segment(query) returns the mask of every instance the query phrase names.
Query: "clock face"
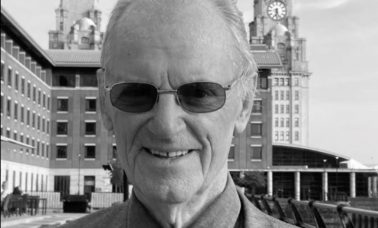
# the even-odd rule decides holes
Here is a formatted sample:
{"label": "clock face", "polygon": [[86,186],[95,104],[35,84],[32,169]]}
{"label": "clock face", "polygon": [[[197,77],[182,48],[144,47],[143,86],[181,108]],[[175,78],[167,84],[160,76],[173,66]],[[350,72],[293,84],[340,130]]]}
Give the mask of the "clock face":
{"label": "clock face", "polygon": [[287,13],[286,5],[281,1],[273,1],[268,5],[267,10],[268,16],[272,19],[276,21],[282,20],[286,15]]}

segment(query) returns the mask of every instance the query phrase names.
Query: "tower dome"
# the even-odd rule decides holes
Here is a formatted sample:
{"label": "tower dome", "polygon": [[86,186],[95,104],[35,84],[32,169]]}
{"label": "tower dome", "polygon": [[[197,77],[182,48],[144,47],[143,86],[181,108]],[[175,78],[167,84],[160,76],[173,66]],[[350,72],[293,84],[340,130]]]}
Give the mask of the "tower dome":
{"label": "tower dome", "polygon": [[97,27],[95,23],[91,19],[87,17],[84,17],[80,19],[81,20],[76,21],[75,25],[73,26],[78,25],[79,28],[77,28],[81,31],[85,31],[90,30],[92,26],[95,28]]}
{"label": "tower dome", "polygon": [[277,36],[283,36],[288,32],[290,31],[283,25],[279,23],[277,24],[271,29],[269,33],[271,33],[273,36],[273,34]]}

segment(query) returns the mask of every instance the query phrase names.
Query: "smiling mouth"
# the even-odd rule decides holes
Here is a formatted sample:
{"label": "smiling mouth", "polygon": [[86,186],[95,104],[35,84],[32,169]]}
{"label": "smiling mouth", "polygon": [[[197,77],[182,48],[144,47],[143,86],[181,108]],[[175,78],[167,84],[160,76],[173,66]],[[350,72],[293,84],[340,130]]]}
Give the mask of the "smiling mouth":
{"label": "smiling mouth", "polygon": [[190,153],[195,150],[188,150],[176,151],[168,152],[160,151],[152,149],[146,148],[144,147],[143,149],[148,153],[156,157],[161,158],[167,159],[171,158],[177,158],[182,157]]}

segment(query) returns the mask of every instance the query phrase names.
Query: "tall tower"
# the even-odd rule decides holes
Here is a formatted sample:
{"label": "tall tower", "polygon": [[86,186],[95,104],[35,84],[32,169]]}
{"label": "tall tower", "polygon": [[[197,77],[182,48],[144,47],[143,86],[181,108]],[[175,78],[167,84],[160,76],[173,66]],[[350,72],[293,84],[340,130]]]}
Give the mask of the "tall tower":
{"label": "tall tower", "polygon": [[102,13],[98,6],[98,0],[82,0],[78,1],[74,0],[60,0],[59,6],[56,10],[56,30],[49,31],[49,49],[73,49],[96,50],[101,49],[101,45],[103,37],[103,33],[100,31],[101,25],[101,19]]}
{"label": "tall tower", "polygon": [[254,21],[249,24],[250,32],[250,40],[251,46],[264,44],[269,49],[277,51],[283,64],[283,68],[273,70],[270,77],[272,98],[271,106],[272,114],[272,133],[273,143],[308,145],[308,83],[310,74],[308,71],[308,63],[306,57],[306,40],[298,35],[299,18],[293,15],[293,0],[254,0]]}

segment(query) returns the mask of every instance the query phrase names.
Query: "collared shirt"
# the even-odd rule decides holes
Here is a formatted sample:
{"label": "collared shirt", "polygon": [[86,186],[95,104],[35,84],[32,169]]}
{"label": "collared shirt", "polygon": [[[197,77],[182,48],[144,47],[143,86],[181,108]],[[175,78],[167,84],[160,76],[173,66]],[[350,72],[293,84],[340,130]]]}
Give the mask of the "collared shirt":
{"label": "collared shirt", "polygon": [[[212,227],[219,228],[248,228],[252,227],[261,228],[267,227],[274,228],[284,228],[293,226],[278,220],[265,214],[252,205],[240,190],[237,191],[232,179],[229,174],[225,189],[208,207],[201,212],[193,223],[187,226],[193,228],[208,228]],[[66,228],[152,228],[157,228],[161,227],[157,221],[134,195],[125,203],[104,209],[67,224],[62,227]]]}

